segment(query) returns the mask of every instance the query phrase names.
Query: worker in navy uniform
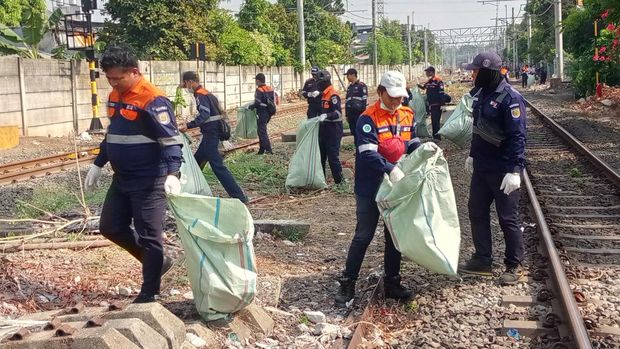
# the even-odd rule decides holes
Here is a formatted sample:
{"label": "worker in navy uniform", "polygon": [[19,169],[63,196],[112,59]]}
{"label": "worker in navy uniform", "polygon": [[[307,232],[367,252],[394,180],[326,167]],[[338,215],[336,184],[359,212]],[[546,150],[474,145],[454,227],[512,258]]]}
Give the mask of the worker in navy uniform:
{"label": "worker in navy uniform", "polygon": [[[395,165],[402,156],[415,150],[420,144],[420,140],[416,138],[414,124],[414,111],[400,104],[407,95],[405,78],[402,73],[395,71],[387,71],[381,78],[377,91],[379,99],[365,110],[357,122],[357,147],[355,173],[356,214],[357,220],[354,236],[348,251],[345,269],[339,280],[340,288],[335,300],[337,306],[346,306],[354,298],[356,281],[367,249],[374,236],[380,215],[375,198],[383,178],[387,174],[393,183],[400,181],[405,175],[400,168]],[[386,297],[401,300],[409,300],[413,293],[401,285],[400,269],[401,253],[396,249],[388,229],[384,227],[385,248],[384,255],[384,288]]]}
{"label": "worker in navy uniform", "polygon": [[268,108],[268,103],[272,103],[275,107],[275,95],[274,91],[270,86],[266,85],[266,79],[264,73],[258,73],[255,78],[257,88],[255,92],[255,102],[249,106],[249,109],[255,109],[257,114],[257,125],[259,141],[259,149],[258,154],[261,155],[265,153],[272,154],[272,149],[267,129],[267,125],[271,118]]}
{"label": "worker in navy uniform", "polygon": [[139,71],[137,57],[126,46],[114,46],[107,49],[101,59],[101,66],[112,89],[107,104],[107,111],[110,122],[105,139],[101,143],[99,153],[85,178],[85,189],[90,192],[96,186],[102,173],[102,167],[109,161],[114,172],[112,182],[104,202],[100,219],[101,234],[121,247],[142,263],[143,279],[141,290],[134,303],[154,302],[160,291],[161,276],[172,267],[172,260],[164,255],[162,237],[167,204],[166,193],[178,194],[181,189],[179,178],[182,159],[182,140],[178,131],[172,105],[164,93],[145,80]]}
{"label": "worker in navy uniform", "polygon": [[307,113],[307,118],[309,119],[317,116],[321,114],[321,93],[317,86],[317,76],[319,72],[318,66],[313,66],[311,69],[311,73],[312,77],[305,81],[302,91],[303,97],[307,99],[308,106]]}
{"label": "worker in navy uniform", "polygon": [[466,168],[472,175],[469,202],[469,214],[475,250],[473,257],[459,270],[464,273],[492,276],[492,237],[490,225],[490,205],[494,200],[500,226],[504,234],[505,244],[505,271],[500,278],[501,284],[514,284],[518,282],[522,273],[520,266],[524,252],[523,238],[519,219],[520,175],[525,165],[524,153],[526,140],[526,111],[523,97],[506,82],[500,71],[501,58],[494,52],[480,53],[467,68],[474,71],[475,88],[470,92],[473,97],[473,109],[474,123],[470,154],[466,161]]}
{"label": "worker in navy uniform", "polygon": [[347,90],[345,106],[346,117],[351,133],[356,140],[356,127],[357,121],[362,112],[366,109],[367,104],[368,92],[367,86],[358,78],[358,73],[356,69],[351,68],[346,71],[346,77],[350,84],[349,85]]}
{"label": "worker in navy uniform", "polygon": [[331,75],[326,70],[320,70],[317,74],[317,87],[321,94],[321,103],[320,114],[317,116],[321,122],[319,130],[319,143],[322,167],[325,174],[327,161],[330,167],[333,179],[336,184],[340,184],[343,180],[341,163],[339,157],[341,141],[343,134],[343,123],[341,101],[337,91],[333,87],[331,83]]}
{"label": "worker in navy uniform", "polygon": [[441,136],[437,134],[440,128],[440,126],[442,111],[441,107],[451,98],[445,94],[444,88],[444,84],[441,78],[437,75],[434,67],[431,66],[425,69],[426,75],[429,79],[426,83],[417,85],[422,89],[426,90],[427,102],[431,117],[433,137],[436,140],[440,140]]}
{"label": "worker in navy uniform", "polygon": [[223,111],[216,96],[211,93],[202,86],[201,87],[197,73],[192,71],[185,71],[182,76],[182,87],[193,93],[195,98],[198,114],[193,120],[187,123],[186,127],[181,127],[180,131],[184,132],[188,129],[199,128],[202,134],[202,138],[194,157],[202,170],[208,163],[225,190],[230,197],[239,199],[242,203],[247,203],[247,197],[223,162],[223,158],[218,149],[221,135],[224,130]]}

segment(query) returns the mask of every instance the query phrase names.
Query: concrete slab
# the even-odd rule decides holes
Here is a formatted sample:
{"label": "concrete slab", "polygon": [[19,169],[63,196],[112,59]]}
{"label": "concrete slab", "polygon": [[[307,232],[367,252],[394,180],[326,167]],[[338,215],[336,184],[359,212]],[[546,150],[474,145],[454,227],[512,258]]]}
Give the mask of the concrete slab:
{"label": "concrete slab", "polygon": [[238,316],[242,319],[247,323],[261,331],[264,334],[268,336],[272,334],[275,322],[267,312],[262,308],[258,306],[254,303],[252,303],[238,313]]}
{"label": "concrete slab", "polygon": [[219,346],[219,342],[217,340],[217,336],[215,332],[208,328],[205,324],[200,322],[196,322],[186,326],[186,331],[195,335],[201,338],[207,343],[205,347],[208,348],[216,348]]}
{"label": "concrete slab", "polygon": [[54,331],[45,331],[33,333],[23,340],[7,342],[0,344],[0,349],[141,349],[137,345],[133,343],[114,328],[107,326],[92,328],[80,328],[74,335],[63,337],[56,337]]}
{"label": "concrete slab", "polygon": [[264,233],[268,233],[272,234],[277,231],[282,237],[293,241],[303,239],[310,232],[310,225],[309,223],[291,220],[255,220],[254,222],[255,230]]}
{"label": "concrete slab", "polygon": [[185,327],[183,322],[159,303],[153,302],[154,303],[134,304],[130,304],[123,310],[104,313],[102,317],[109,320],[116,319],[137,318],[141,320],[167,339],[169,349],[179,349],[185,338]]}
{"label": "concrete slab", "polygon": [[532,321],[510,320],[504,320],[503,325],[503,334],[509,329],[516,329],[521,335],[528,336],[546,334],[555,332],[555,329],[551,328],[547,328],[543,327],[543,322],[539,321]]}
{"label": "concrete slab", "polygon": [[128,318],[126,319],[115,319],[107,321],[106,325],[115,329],[132,342],[142,349],[168,349],[168,342],[165,338],[141,320],[136,318]]}
{"label": "concrete slab", "polygon": [[529,296],[503,296],[501,305],[503,306],[514,305],[518,307],[525,307],[530,306],[535,304],[539,304],[541,303],[537,301],[535,297]]}
{"label": "concrete slab", "polygon": [[247,343],[251,336],[251,330],[242,320],[237,317],[235,317],[228,325],[228,326],[232,332],[236,334],[240,342],[245,345]]}

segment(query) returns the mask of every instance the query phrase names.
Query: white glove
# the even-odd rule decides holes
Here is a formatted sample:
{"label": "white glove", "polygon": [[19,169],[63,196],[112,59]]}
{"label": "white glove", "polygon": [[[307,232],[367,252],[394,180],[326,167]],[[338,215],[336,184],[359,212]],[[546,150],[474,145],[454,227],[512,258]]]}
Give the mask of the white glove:
{"label": "white glove", "polygon": [[165,180],[164,187],[166,194],[180,194],[181,190],[181,185],[180,181],[178,177],[174,175],[168,175]]}
{"label": "white glove", "polygon": [[465,169],[469,174],[473,174],[473,162],[474,160],[471,156],[467,158],[465,164]]}
{"label": "white glove", "polygon": [[431,150],[438,151],[436,150],[440,149],[438,145],[434,142],[429,142],[431,141],[423,143],[427,146],[427,147],[433,149]]}
{"label": "white glove", "polygon": [[322,114],[318,116],[318,118],[320,122],[324,122],[326,120],[327,116],[327,114]]}
{"label": "white glove", "polygon": [[502,191],[507,195],[520,188],[521,181],[519,173],[507,173],[504,177],[500,186],[500,190],[504,190]]}
{"label": "white glove", "polygon": [[313,98],[317,98],[315,97],[319,96],[320,92],[318,90],[308,93],[309,96]]}
{"label": "white glove", "polygon": [[389,178],[392,183],[395,183],[399,181],[405,177],[405,175],[404,173],[399,167],[395,166],[389,175]]}
{"label": "white glove", "polygon": [[84,184],[85,190],[87,193],[92,192],[99,183],[99,179],[101,178],[102,174],[102,168],[94,164],[92,164],[89,170],[85,179]]}
{"label": "white glove", "polygon": [[224,149],[227,151],[232,150],[230,149],[234,148],[233,144],[229,141],[223,141],[222,144]]}

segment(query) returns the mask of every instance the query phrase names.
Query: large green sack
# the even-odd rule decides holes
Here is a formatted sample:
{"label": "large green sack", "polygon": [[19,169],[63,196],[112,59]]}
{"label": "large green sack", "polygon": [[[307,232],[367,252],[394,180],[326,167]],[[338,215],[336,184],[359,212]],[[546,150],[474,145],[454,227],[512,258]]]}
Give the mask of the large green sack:
{"label": "large green sack", "polygon": [[236,137],[246,139],[252,139],[257,138],[257,115],[255,110],[249,109],[245,107],[239,107],[237,113],[237,122],[235,132]]}
{"label": "large green sack", "polygon": [[202,172],[193,155],[191,145],[191,139],[187,134],[183,134],[183,140],[182,155],[184,160],[181,165],[180,171],[181,175],[180,181],[181,183],[182,192],[208,196],[212,196],[212,192]]}
{"label": "large green sack", "polygon": [[425,268],[441,274],[456,275],[460,248],[460,230],[456,203],[447,162],[443,155],[443,151],[433,144],[425,143],[401,161],[398,165],[405,174],[403,179],[393,184],[386,175],[375,199],[396,247],[402,254]]}
{"label": "large green sack", "polygon": [[409,107],[414,111],[414,118],[416,130],[416,137],[432,137],[428,129],[427,120],[428,112],[427,114],[426,100],[426,96],[422,94],[417,87],[412,90],[412,97],[409,103]]}
{"label": "large green sack", "polygon": [[190,151],[184,153],[185,171],[195,171],[187,174],[187,180],[182,185],[182,193],[177,195],[168,194],[168,202],[176,220],[178,232],[184,248],[188,275],[198,312],[204,320],[209,321],[225,318],[229,314],[240,310],[252,302],[256,292],[256,272],[255,259],[252,241],[254,233],[254,222],[246,206],[237,199],[225,199],[202,195],[192,191],[201,187],[195,182],[200,182],[199,177],[204,178]]}
{"label": "large green sack", "polygon": [[288,173],[285,185],[287,189],[294,188],[321,189],[326,188],[327,186],[320,159],[320,152],[318,140],[319,127],[320,123],[319,118],[312,118],[302,122],[299,127],[296,137],[296,149],[289,163]]}
{"label": "large green sack", "polygon": [[468,93],[464,95],[454,111],[438,132],[438,134],[448,139],[453,142],[462,149],[471,141],[473,125],[473,97]]}
{"label": "large green sack", "polygon": [[527,87],[530,87],[535,84],[536,78],[535,74],[528,74],[527,83]]}

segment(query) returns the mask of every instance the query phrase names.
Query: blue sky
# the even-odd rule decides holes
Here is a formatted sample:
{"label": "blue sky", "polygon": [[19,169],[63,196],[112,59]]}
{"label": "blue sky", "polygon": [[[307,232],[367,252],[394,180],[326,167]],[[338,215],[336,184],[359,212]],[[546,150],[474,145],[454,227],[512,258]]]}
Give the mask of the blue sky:
{"label": "blue sky", "polygon": [[[390,19],[400,20],[402,23],[406,23],[407,15],[411,16],[411,12],[415,11],[414,18],[415,24],[425,26],[429,24],[431,29],[442,29],[485,26],[495,26],[496,9],[495,2],[483,5],[476,0],[384,0],[385,16]],[[361,0],[351,1],[343,0],[348,11],[342,18],[360,24],[371,24],[371,0]],[[508,1],[502,0],[499,4],[499,17],[505,17],[505,5],[508,5],[508,16],[511,17],[511,8],[515,7],[515,17],[522,10],[525,0]],[[225,0],[221,2],[220,7],[237,12],[244,0]]]}

